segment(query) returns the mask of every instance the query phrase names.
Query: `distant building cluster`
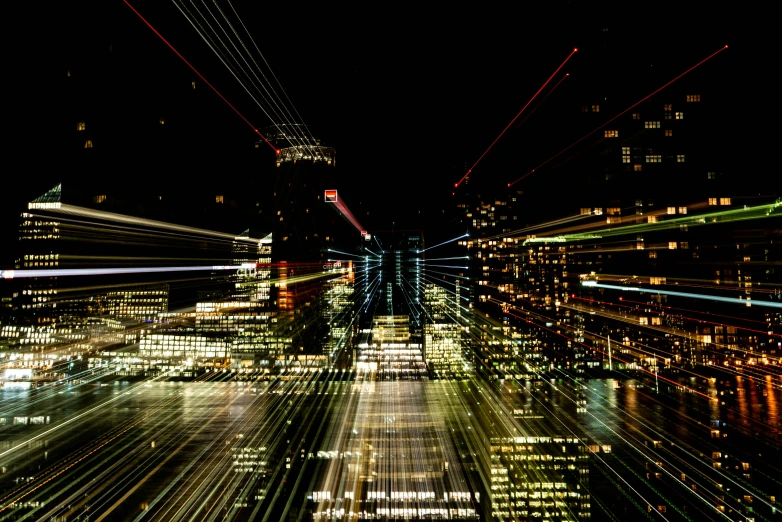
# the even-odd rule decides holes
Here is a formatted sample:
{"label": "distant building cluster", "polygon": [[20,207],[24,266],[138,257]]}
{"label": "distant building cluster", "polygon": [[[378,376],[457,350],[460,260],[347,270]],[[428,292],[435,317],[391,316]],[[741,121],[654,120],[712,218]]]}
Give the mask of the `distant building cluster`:
{"label": "distant building cluster", "polygon": [[[781,299],[775,262],[780,256],[779,230],[765,221],[778,219],[780,200],[764,186],[753,186],[751,180],[723,172],[712,161],[708,143],[694,137],[705,132],[700,94],[678,94],[669,101],[649,101],[613,123],[597,145],[558,168],[546,203],[531,199],[520,183],[490,197],[468,181],[458,207],[471,236],[459,242],[470,252],[475,306],[490,313],[492,324],[475,334],[495,339],[497,349],[482,343],[483,360],[497,375],[526,373],[525,363],[539,369],[561,369],[582,373],[597,369],[658,370],[709,366],[748,367],[778,366],[782,346],[771,330],[782,325]],[[597,105],[584,106],[585,118],[598,111]]]}

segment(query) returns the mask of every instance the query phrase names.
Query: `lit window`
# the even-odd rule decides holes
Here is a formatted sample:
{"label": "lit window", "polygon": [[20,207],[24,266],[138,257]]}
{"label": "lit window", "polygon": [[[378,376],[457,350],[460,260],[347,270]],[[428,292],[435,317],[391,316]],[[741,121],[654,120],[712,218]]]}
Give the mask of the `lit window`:
{"label": "lit window", "polygon": [[686,95],[686,101],[689,102],[700,102],[700,95]]}
{"label": "lit window", "polygon": [[642,171],[642,165],[640,164],[634,164],[634,171]]}
{"label": "lit window", "polygon": [[712,179],[716,179],[716,173],[714,172],[707,172],[707,179],[714,180]]}
{"label": "lit window", "polygon": [[580,214],[583,215],[590,215],[591,213],[591,208],[581,208],[580,210]]}
{"label": "lit window", "polygon": [[646,121],[645,124],[645,128],[650,129],[656,128],[660,128],[660,122],[658,121]]}
{"label": "lit window", "polygon": [[93,145],[92,140],[86,140],[84,147],[85,149],[89,148],[93,148]]}
{"label": "lit window", "polygon": [[216,195],[215,198],[215,202],[219,204],[225,203],[224,202],[224,196],[222,195]]}
{"label": "lit window", "polygon": [[720,205],[731,205],[731,198],[727,197],[729,198],[720,198]]}
{"label": "lit window", "polygon": [[664,131],[664,135],[667,137],[668,137],[672,136],[672,131],[671,129],[667,129]]}
{"label": "lit window", "polygon": [[667,111],[671,111],[672,109],[672,104],[664,104],[664,110]]}
{"label": "lit window", "polygon": [[607,207],[606,211],[608,215],[620,215],[621,213],[621,208],[617,207]]}
{"label": "lit window", "polygon": [[683,120],[684,118],[684,113],[682,112],[676,112],[675,115],[675,119],[678,120]]}
{"label": "lit window", "polygon": [[685,162],[685,155],[681,154],[676,156],[676,161],[679,163]]}
{"label": "lit window", "polygon": [[622,163],[629,163],[631,162],[630,155],[630,147],[622,147]]}
{"label": "lit window", "polygon": [[160,118],[159,120],[159,124],[164,126],[165,122],[164,118]]}
{"label": "lit window", "polygon": [[688,249],[688,242],[680,242],[680,248],[683,249]]}
{"label": "lit window", "polygon": [[676,214],[676,207],[667,207],[667,214],[671,215],[672,214]]}
{"label": "lit window", "polygon": [[649,251],[649,258],[652,259],[656,259],[657,257],[657,252],[655,251]]}
{"label": "lit window", "polygon": [[191,84],[193,89],[197,88],[196,87],[196,82],[194,81],[193,80]]}
{"label": "lit window", "polygon": [[679,214],[687,214],[687,207],[685,206],[681,206],[677,208],[679,209],[678,210]]}
{"label": "lit window", "polygon": [[673,119],[673,113],[671,112],[664,112],[664,118],[665,120],[669,120]]}
{"label": "lit window", "polygon": [[77,125],[77,131],[85,131],[86,129],[86,123],[84,122],[78,122]]}
{"label": "lit window", "polygon": [[657,163],[662,162],[662,156],[660,155],[647,155],[646,158],[646,163]]}
{"label": "lit window", "polygon": [[640,120],[640,114],[638,113],[633,113],[632,115],[632,119],[635,120]]}
{"label": "lit window", "polygon": [[717,205],[717,198],[708,198],[708,204],[711,205]]}
{"label": "lit window", "polygon": [[594,208],[593,211],[595,215],[602,215],[603,213],[603,209],[601,208]]}
{"label": "lit window", "polygon": [[591,111],[594,112],[600,112],[600,106],[598,105],[592,105],[591,107]]}
{"label": "lit window", "polygon": [[677,242],[673,241],[675,242],[669,242],[668,244],[668,248],[671,249],[676,249],[677,247]]}
{"label": "lit window", "polygon": [[93,198],[94,203],[101,203],[105,201],[107,196],[105,195],[98,195]]}
{"label": "lit window", "polygon": [[607,138],[614,138],[618,137],[618,130],[605,130],[604,133],[604,137]]}

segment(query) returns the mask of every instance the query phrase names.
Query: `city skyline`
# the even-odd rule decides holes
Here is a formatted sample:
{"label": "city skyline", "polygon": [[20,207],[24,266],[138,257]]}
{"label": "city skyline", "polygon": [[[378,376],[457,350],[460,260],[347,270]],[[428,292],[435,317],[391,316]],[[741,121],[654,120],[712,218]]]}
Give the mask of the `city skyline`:
{"label": "city skyline", "polygon": [[666,4],[625,8],[619,17],[609,6],[559,2],[527,9],[396,6],[370,13],[336,6],[294,7],[205,2],[127,0],[55,6],[39,17],[30,6],[14,5],[15,20],[40,20],[36,38],[9,55],[14,142],[7,142],[8,158],[17,158],[0,219],[0,505],[0,520],[659,520],[770,520],[779,515],[782,381],[782,199],[771,159],[771,82],[754,80],[771,53],[730,14]]}

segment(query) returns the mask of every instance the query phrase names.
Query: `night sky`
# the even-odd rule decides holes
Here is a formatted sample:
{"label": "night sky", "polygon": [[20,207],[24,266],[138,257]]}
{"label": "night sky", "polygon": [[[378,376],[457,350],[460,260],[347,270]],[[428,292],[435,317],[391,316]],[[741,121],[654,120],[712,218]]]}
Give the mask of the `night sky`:
{"label": "night sky", "polygon": [[[682,80],[709,97],[714,133],[706,137],[724,168],[765,175],[766,159],[750,152],[770,143],[769,119],[762,117],[773,87],[756,73],[770,53],[732,13],[686,13],[672,3],[616,10],[601,4],[554,2],[544,8],[448,5],[440,8],[393,4],[361,8],[234,2],[237,11],[300,114],[324,142],[337,148],[339,191],[366,229],[399,227],[454,231],[452,187],[575,46],[580,50],[561,71],[571,74],[522,126],[514,125],[473,172],[487,191],[502,191],[504,186],[583,135],[585,127],[573,123],[581,103],[605,103],[605,120],[728,43],[730,48]],[[201,82],[193,93],[194,73],[121,1],[15,6],[15,20],[26,29],[6,52],[6,75],[13,87],[9,101],[15,131],[5,140],[7,172],[14,181],[5,184],[3,239],[14,238],[20,208],[55,182],[88,179],[150,192],[161,190],[213,194],[230,181],[234,190],[261,191],[274,166],[270,150],[254,149],[256,135],[231,109]],[[269,121],[171,3],[137,0],[131,2],[255,127],[264,128]],[[556,199],[556,169],[548,168],[525,180],[525,188],[544,205]],[[74,137],[75,122],[87,120],[100,160],[85,159],[82,134]],[[67,87],[67,70],[82,83],[76,94]]]}

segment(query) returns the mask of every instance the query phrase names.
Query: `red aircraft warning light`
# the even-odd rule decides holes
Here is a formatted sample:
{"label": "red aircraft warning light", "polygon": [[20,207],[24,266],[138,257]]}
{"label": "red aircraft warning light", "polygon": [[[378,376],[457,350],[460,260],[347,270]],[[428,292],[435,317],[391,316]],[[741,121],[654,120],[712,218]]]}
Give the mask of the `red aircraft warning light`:
{"label": "red aircraft warning light", "polygon": [[327,190],[326,189],[324,198],[326,203],[335,203],[338,201],[337,190]]}

